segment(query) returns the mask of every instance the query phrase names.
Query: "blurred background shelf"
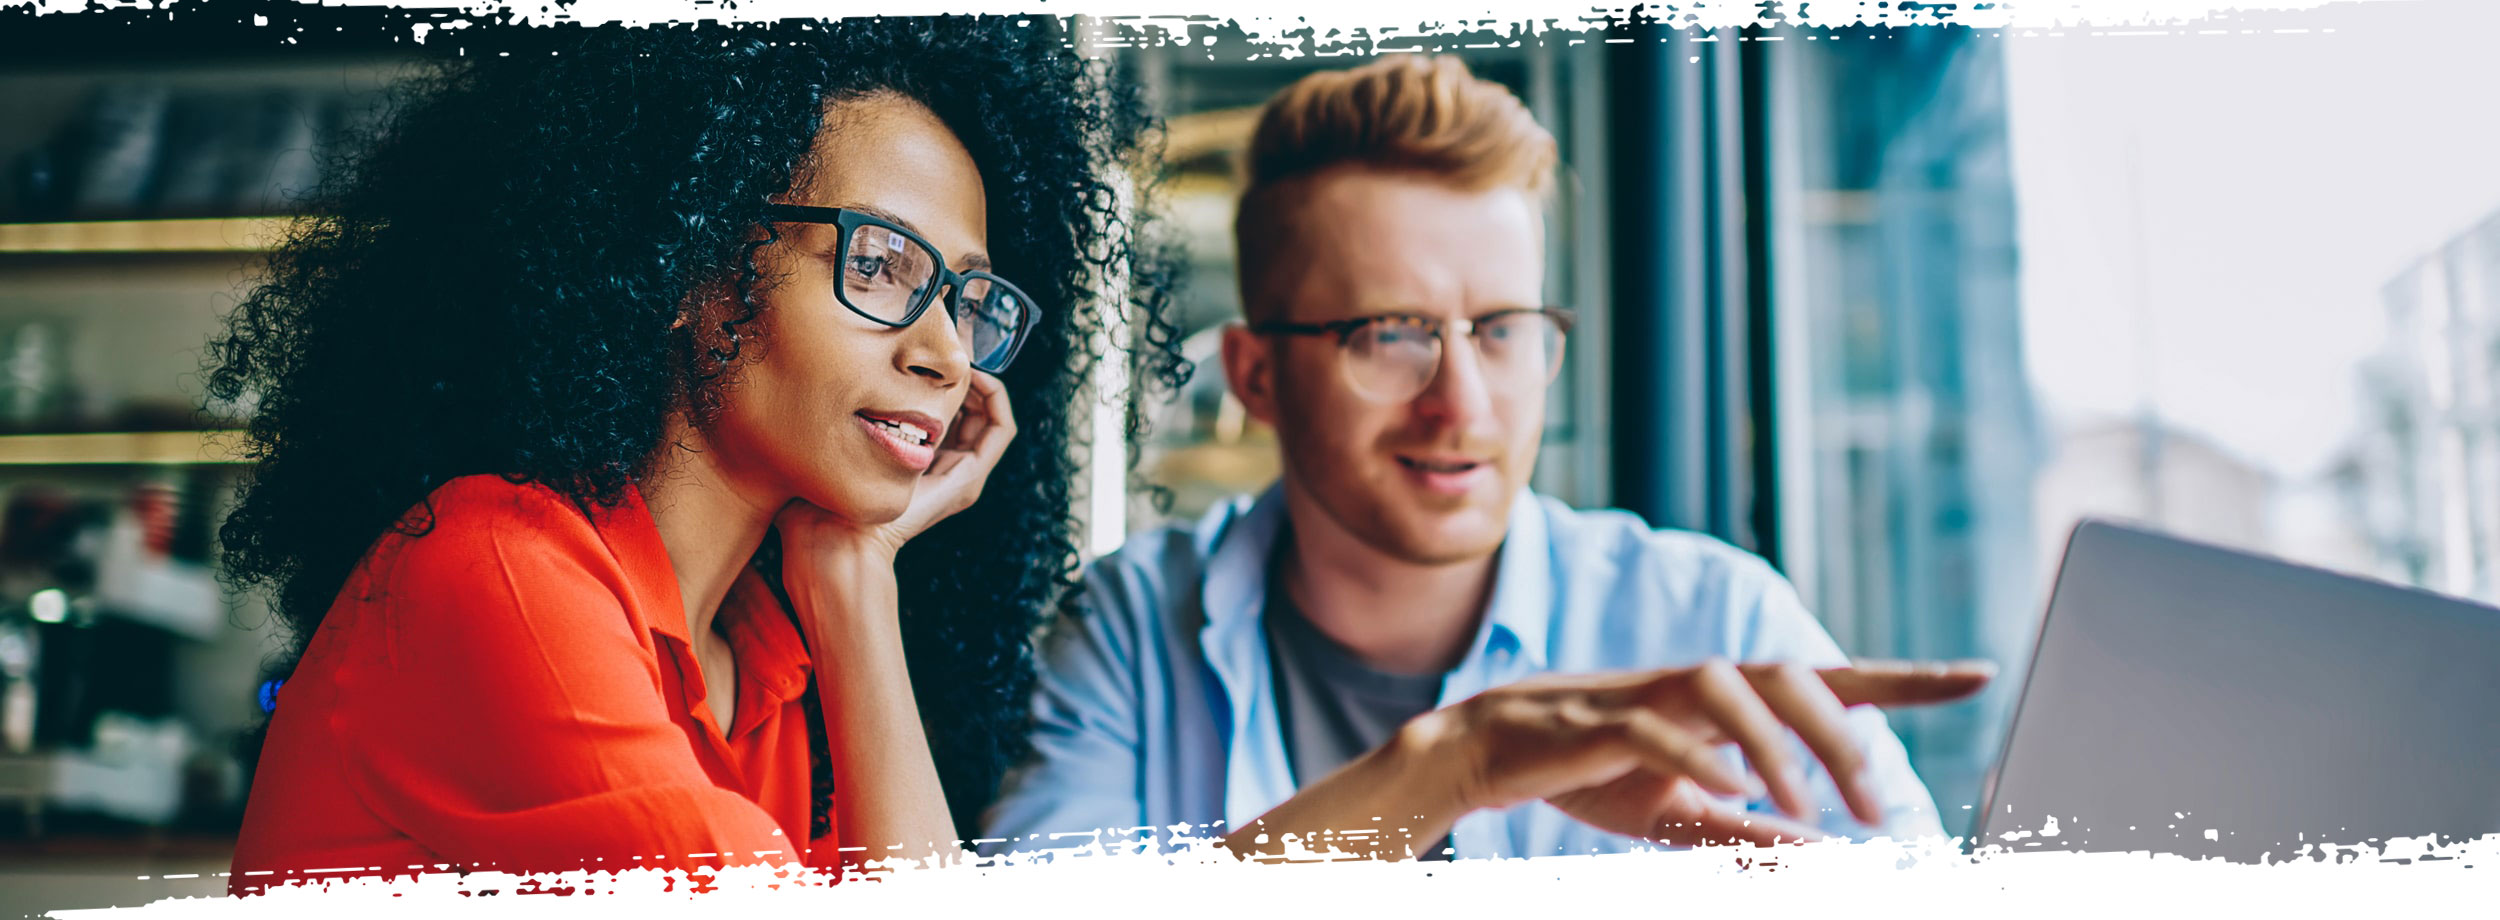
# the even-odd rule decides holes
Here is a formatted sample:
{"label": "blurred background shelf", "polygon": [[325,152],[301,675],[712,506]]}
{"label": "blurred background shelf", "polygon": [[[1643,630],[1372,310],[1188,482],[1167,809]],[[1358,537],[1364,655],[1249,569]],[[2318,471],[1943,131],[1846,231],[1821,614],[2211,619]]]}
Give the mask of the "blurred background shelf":
{"label": "blurred background shelf", "polygon": [[290,219],[283,217],[244,217],[25,223],[0,223],[0,254],[22,254],[263,252],[280,240]]}
{"label": "blurred background shelf", "polygon": [[0,435],[0,466],[83,465],[147,465],[230,464],[243,462],[233,449],[244,435],[240,430],[207,430],[203,431],[169,431]]}

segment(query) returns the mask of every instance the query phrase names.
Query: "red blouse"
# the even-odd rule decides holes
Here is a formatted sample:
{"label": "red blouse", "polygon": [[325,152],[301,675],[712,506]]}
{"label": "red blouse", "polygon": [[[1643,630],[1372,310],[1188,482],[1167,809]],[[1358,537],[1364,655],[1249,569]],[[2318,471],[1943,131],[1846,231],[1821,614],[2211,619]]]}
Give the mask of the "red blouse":
{"label": "red blouse", "polygon": [[543,486],[474,475],[443,484],[432,496],[434,527],[422,536],[385,535],[354,571],[279,693],[234,856],[232,888],[241,893],[287,879],[464,867],[517,872],[655,866],[683,869],[737,862],[797,860],[830,867],[839,861],[833,836],[806,843],[812,800],[806,693],[813,674],[799,631],[754,571],[741,574],[718,615],[738,671],[733,721],[724,733],[709,710],[671,560],[640,494],[591,517]]}

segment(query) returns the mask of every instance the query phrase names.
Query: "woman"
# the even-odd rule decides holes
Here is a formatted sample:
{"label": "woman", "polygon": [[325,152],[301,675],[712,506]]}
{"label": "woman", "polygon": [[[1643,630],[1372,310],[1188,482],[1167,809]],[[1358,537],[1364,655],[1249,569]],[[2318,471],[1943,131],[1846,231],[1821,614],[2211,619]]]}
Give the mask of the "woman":
{"label": "woman", "polygon": [[216,343],[211,395],[259,400],[251,431],[259,472],[222,531],[229,569],[245,583],[272,586],[297,659],[277,691],[235,860],[238,891],[318,868],[462,865],[521,871],[785,860],[835,866],[838,846],[879,857],[946,847],[1021,752],[1030,630],[1074,575],[1070,445],[1089,338],[1103,323],[1084,285],[1124,272],[1153,347],[1147,369],[1169,383],[1181,373],[1156,271],[1103,177],[1133,156],[1145,118],[1133,92],[1099,88],[1053,35],[1002,20],[857,20],[774,30],[600,30],[549,51],[473,57],[428,79],[285,249]]}

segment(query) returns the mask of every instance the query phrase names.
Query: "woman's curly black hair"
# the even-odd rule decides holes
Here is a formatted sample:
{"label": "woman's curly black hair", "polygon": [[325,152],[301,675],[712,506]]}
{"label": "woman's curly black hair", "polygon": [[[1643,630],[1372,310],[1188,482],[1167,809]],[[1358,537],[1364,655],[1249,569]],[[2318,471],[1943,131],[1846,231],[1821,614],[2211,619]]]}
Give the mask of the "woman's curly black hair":
{"label": "woman's curly black hair", "polygon": [[[1007,768],[1025,754],[1031,633],[1074,582],[1080,549],[1071,488],[1090,417],[1084,391],[1110,311],[1124,310],[1137,347],[1132,380],[1174,388],[1186,375],[1169,312],[1170,249],[1147,244],[1118,176],[1145,154],[1151,118],[1132,86],[1104,64],[1074,55],[1046,18],[855,19],[760,28],[584,28],[549,50],[435,63],[412,81],[339,180],[321,190],[212,346],[206,386],[213,399],[256,401],[248,445],[258,469],[220,533],[226,571],[241,586],[274,588],[274,614],[292,637],[276,672],[287,674],[366,549],[449,479],[482,472],[542,484],[586,507],[615,505],[652,464],[671,411],[715,412],[738,371],[769,199],[794,187],[831,101],[891,90],[924,103],[966,144],[984,177],[991,248],[1000,275],[1018,279],[1045,311],[1004,381],[1019,408],[1018,432],[976,504],[909,543],[896,561],[910,674],[951,809],[967,838]],[[708,285],[735,292],[727,320],[678,325],[692,292]],[[823,738],[815,739],[819,836],[831,791]],[[1098,295],[1110,279],[1125,279],[1126,296],[1107,303]]]}

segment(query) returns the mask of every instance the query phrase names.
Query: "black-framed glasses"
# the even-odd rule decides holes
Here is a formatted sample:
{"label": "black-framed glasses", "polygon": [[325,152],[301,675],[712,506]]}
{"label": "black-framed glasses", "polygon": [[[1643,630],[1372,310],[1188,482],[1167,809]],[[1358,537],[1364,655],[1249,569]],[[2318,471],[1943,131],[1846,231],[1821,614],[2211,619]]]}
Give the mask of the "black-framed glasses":
{"label": "black-framed glasses", "polygon": [[1321,323],[1263,322],[1248,327],[1259,334],[1337,337],[1347,381],[1362,395],[1381,402],[1402,403],[1424,393],[1440,369],[1443,345],[1452,329],[1472,340],[1487,377],[1497,386],[1542,387],[1552,384],[1559,372],[1563,341],[1575,318],[1570,311],[1552,307],[1506,309],[1454,320],[1404,313],[1382,314]]}
{"label": "black-framed glasses", "polygon": [[849,209],[773,203],[767,212],[774,221],[831,224],[840,229],[837,299],[851,311],[883,325],[898,328],[911,326],[943,294],[958,334],[977,369],[993,374],[1005,368],[1023,344],[1041,312],[1028,295],[1001,277],[979,270],[957,273],[948,268],[939,250],[913,231],[876,216]]}

